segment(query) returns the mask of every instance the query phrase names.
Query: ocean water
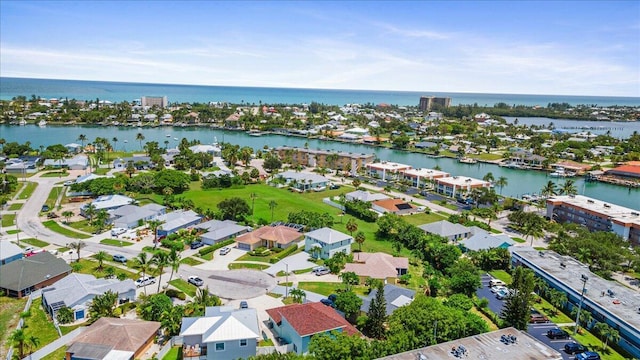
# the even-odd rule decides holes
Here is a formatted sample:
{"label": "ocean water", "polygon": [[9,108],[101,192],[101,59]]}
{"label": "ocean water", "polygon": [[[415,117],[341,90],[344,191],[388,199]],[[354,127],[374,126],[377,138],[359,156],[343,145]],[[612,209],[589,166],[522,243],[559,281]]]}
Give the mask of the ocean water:
{"label": "ocean water", "polygon": [[417,106],[420,96],[430,96],[451,97],[453,105],[463,104],[467,105],[492,106],[497,103],[502,102],[512,105],[543,106],[553,102],[577,105],[583,104],[605,106],[617,105],[624,106],[640,106],[640,97],[575,96],[551,95],[457,93],[430,91],[415,92],[411,91],[355,90],[339,90],[249,87],[180,85],[116,82],[36,79],[0,77],[0,99],[9,100],[16,96],[25,96],[29,98],[33,95],[45,98],[64,98],[80,100],[108,100],[113,102],[130,101],[145,96],[167,96],[170,102],[202,102],[218,101],[254,104],[264,103],[271,104],[298,104],[315,102],[333,105],[341,105],[353,103],[370,103],[379,104],[383,103],[404,106]]}

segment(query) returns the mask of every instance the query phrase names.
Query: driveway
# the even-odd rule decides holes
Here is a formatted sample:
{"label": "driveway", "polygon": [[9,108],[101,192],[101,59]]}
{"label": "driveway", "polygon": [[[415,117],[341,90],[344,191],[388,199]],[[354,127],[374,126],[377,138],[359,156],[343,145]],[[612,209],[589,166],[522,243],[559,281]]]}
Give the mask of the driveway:
{"label": "driveway", "polygon": [[248,269],[230,270],[204,270],[188,266],[182,266],[179,271],[179,277],[185,279],[192,275],[196,275],[203,279],[205,286],[208,286],[210,292],[218,297],[231,300],[243,300],[255,298],[268,293],[276,286],[276,281],[274,277],[261,271]]}
{"label": "driveway", "polygon": [[266,273],[273,275],[277,274],[280,271],[286,271],[288,267],[288,272],[292,272],[296,270],[300,270],[312,268],[318,266],[318,265],[308,260],[310,255],[304,251],[299,253],[295,254],[284,259],[273,265],[265,270]]}

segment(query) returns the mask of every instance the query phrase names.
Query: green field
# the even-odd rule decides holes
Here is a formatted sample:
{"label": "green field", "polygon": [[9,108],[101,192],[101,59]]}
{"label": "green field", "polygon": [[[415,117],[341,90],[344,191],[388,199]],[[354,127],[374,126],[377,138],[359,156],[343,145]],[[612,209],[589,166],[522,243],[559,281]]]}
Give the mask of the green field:
{"label": "green field", "polygon": [[64,359],[65,357],[67,346],[65,345],[55,350],[51,353],[43,357],[42,360],[57,360]]}
{"label": "green field", "polygon": [[45,203],[49,208],[49,209],[53,210],[55,208],[55,204],[57,199],[61,192],[62,192],[63,188],[59,186],[54,186],[56,187],[53,187],[46,200]]}
{"label": "green field", "polygon": [[9,235],[14,235],[21,232],[22,231],[15,229],[17,230],[8,230],[7,233]]}
{"label": "green field", "polygon": [[512,278],[510,274],[503,270],[491,270],[493,271],[489,271],[489,274],[495,278],[501,280],[507,284],[511,284]]}
{"label": "green field", "polygon": [[69,229],[63,227],[54,220],[49,220],[42,223],[45,227],[51,230],[65,236],[76,239],[87,239],[91,237],[91,236],[79,233]]}
{"label": "green field", "polygon": [[15,203],[10,205],[9,206],[8,211],[16,211],[21,209],[23,205],[23,203]]}
{"label": "green field", "polygon": [[438,213],[433,212],[428,214],[426,213],[420,213],[408,216],[403,216],[403,219],[409,223],[417,226],[438,221],[445,220],[448,218]]}
{"label": "green field", "polygon": [[184,280],[180,279],[174,279],[169,282],[169,284],[170,284],[179,290],[191,297],[195,297],[196,293],[197,287],[191,284]]}
{"label": "green field", "polygon": [[49,243],[41,240],[30,238],[26,238],[28,239],[23,239],[22,238],[21,243],[25,243],[36,247],[43,248],[49,245]]}
{"label": "green field", "polygon": [[[340,282],[299,282],[298,289],[310,291],[316,293],[327,296],[336,293],[343,288],[343,284]],[[353,287],[353,291],[358,295],[366,295],[367,287],[362,285],[358,285]]]}
{"label": "green field", "polygon": [[479,154],[473,154],[469,155],[470,158],[479,159],[477,160],[493,161],[497,160],[502,159],[502,155],[501,154],[487,153],[483,153]]}
{"label": "green field", "polygon": [[195,258],[191,257],[188,257],[181,259],[180,263],[185,264],[190,266],[194,266],[202,264],[203,262]]}
{"label": "green field", "polygon": [[16,214],[4,214],[3,216],[2,214],[2,219],[1,223],[3,228],[5,227],[12,226],[14,225],[15,217],[16,219]]}
{"label": "green field", "polygon": [[[37,350],[59,338],[58,333],[48,315],[44,310],[40,301],[33,301],[29,311],[32,314],[25,319],[25,338],[29,339],[32,335],[38,338],[40,342],[39,346],[32,348],[33,352]],[[25,347],[25,355],[28,355],[29,347]]]}
{"label": "green field", "polygon": [[[102,278],[106,276],[104,269],[110,265],[110,261],[105,261],[103,264],[103,270],[101,272],[98,268],[98,261],[90,260],[83,258],[79,262],[81,268],[77,271],[78,273],[94,275],[97,278]],[[130,279],[135,280],[139,277],[138,274],[130,271],[119,268],[116,268],[115,274],[124,273]],[[82,250],[80,255],[82,256]],[[75,252],[74,257],[75,259]]]}
{"label": "green field", "polygon": [[0,300],[0,353],[6,354],[8,350],[7,345],[8,347],[7,339],[12,331],[14,330],[19,320],[19,315],[23,310],[26,304],[27,298],[18,299],[2,296]]}
{"label": "green field", "polygon": [[51,172],[47,172],[40,175],[40,177],[50,178],[51,177],[65,177],[69,175],[69,173],[65,171],[49,171]]}
{"label": "green field", "polygon": [[34,182],[28,182],[27,184],[20,193],[18,197],[20,200],[27,199],[32,195],[36,188],[38,184]]}

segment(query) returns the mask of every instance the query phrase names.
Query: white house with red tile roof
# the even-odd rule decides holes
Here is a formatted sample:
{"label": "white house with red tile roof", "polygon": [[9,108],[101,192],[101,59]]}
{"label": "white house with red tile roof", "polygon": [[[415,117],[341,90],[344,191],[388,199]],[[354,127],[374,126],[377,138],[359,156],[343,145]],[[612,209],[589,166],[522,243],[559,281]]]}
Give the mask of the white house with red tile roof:
{"label": "white house with red tile roof", "polygon": [[370,278],[383,280],[387,283],[394,283],[398,277],[407,273],[409,265],[408,257],[397,257],[384,253],[368,253],[358,252],[353,254],[354,263],[346,263],[343,272],[353,272],[360,277],[361,283]]}
{"label": "white house with red tile roof", "polygon": [[400,215],[405,214],[409,214],[418,211],[417,207],[401,199],[385,199],[372,202],[372,210],[373,210],[382,214],[387,213],[392,213]]}

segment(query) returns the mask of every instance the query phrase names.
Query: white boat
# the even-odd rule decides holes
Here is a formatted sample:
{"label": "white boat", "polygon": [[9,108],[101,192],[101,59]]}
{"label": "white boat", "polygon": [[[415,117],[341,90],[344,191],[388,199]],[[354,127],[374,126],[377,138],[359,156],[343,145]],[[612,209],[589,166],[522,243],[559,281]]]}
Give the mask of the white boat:
{"label": "white boat", "polygon": [[25,126],[27,123],[27,121],[23,119],[21,120],[20,120],[18,124],[21,126]]}
{"label": "white boat", "polygon": [[166,137],[169,138],[172,136],[170,134],[166,134]]}
{"label": "white boat", "polygon": [[460,163],[471,164],[476,164],[477,162],[477,160],[470,158],[462,157],[464,158],[460,158],[459,161]]}
{"label": "white boat", "polygon": [[46,127],[47,123],[45,120],[41,120],[40,122],[39,120],[38,126],[41,127]]}
{"label": "white boat", "polygon": [[178,141],[178,138],[176,137],[173,138],[175,139],[173,140]]}
{"label": "white boat", "polygon": [[556,171],[550,173],[549,176],[554,177],[570,177],[575,176],[575,174],[571,172],[567,172],[563,167],[558,167],[557,166]]}

